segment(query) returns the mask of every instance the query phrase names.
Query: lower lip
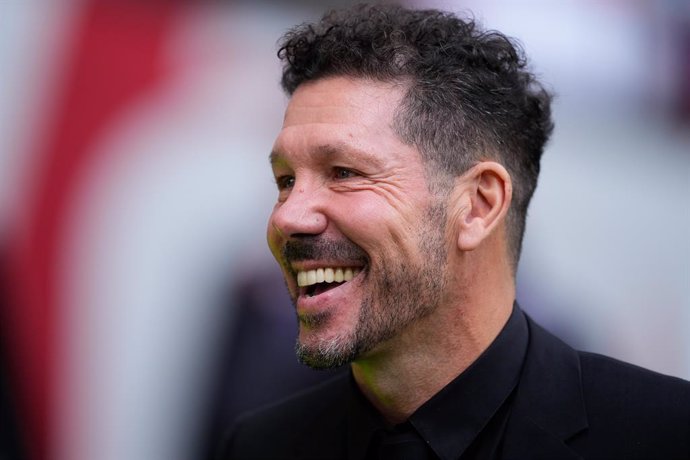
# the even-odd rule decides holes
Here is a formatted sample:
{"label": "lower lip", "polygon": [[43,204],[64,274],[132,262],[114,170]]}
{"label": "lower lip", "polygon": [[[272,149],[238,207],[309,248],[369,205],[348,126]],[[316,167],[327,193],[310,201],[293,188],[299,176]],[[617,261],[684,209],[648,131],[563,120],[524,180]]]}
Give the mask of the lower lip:
{"label": "lower lip", "polygon": [[298,297],[297,302],[297,310],[301,313],[314,313],[325,310],[330,308],[334,308],[351,299],[353,295],[353,289],[360,283],[363,276],[364,270],[361,270],[353,279],[349,281],[315,296],[309,296],[303,295]]}

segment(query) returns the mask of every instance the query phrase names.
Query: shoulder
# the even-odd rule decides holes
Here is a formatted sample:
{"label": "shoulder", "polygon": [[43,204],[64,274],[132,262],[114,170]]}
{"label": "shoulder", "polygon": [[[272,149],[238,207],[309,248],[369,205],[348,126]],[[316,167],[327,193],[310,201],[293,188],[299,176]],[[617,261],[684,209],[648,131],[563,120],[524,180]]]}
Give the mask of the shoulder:
{"label": "shoulder", "polygon": [[666,402],[674,404],[687,404],[690,399],[690,382],[678,378],[665,375],[603,355],[584,351],[576,351],[529,318],[531,348],[529,352],[537,363],[536,367],[544,373],[547,368],[563,372],[568,368],[574,371],[569,376],[573,378],[579,377],[585,397],[605,399],[609,405],[632,403],[630,405],[642,410],[648,405],[657,405]]}
{"label": "shoulder", "polygon": [[[626,403],[632,403],[641,409],[651,406],[657,407],[661,404],[666,403],[676,406],[683,404],[690,405],[690,382],[678,378],[665,375],[628,363],[609,357],[593,353],[579,351],[583,386],[588,392],[608,400],[609,404]],[[685,414],[690,415],[690,410]]]}
{"label": "shoulder", "polygon": [[628,433],[644,430],[647,436],[657,435],[661,438],[677,438],[678,442],[687,444],[690,452],[690,382],[677,378],[664,375],[608,357],[588,352],[579,352],[581,369],[583,394],[592,430],[609,425],[614,421],[617,425],[616,431],[624,431]]}
{"label": "shoulder", "polygon": [[224,440],[219,459],[257,459],[302,458],[307,455],[299,450],[307,446],[315,449],[314,440],[322,440],[325,446],[334,440],[326,439],[337,433],[340,425],[345,423],[345,402],[349,389],[349,375],[345,373],[326,382],[271,405],[247,413],[239,417]]}
{"label": "shoulder", "polygon": [[690,383],[681,379],[667,376],[604,356],[579,351],[583,394],[588,420],[588,430],[571,441],[573,446],[580,446],[581,451],[594,458],[611,458],[622,453],[626,459],[656,458],[673,459],[690,458]]}
{"label": "shoulder", "polygon": [[[573,430],[559,432],[567,435],[568,443],[586,458],[663,458],[667,459],[690,458],[690,382],[655,372],[605,356],[588,352],[576,351],[528,319],[530,327],[530,345],[525,365],[529,402],[530,416],[544,427],[569,427]],[[561,421],[571,419],[566,423]]]}

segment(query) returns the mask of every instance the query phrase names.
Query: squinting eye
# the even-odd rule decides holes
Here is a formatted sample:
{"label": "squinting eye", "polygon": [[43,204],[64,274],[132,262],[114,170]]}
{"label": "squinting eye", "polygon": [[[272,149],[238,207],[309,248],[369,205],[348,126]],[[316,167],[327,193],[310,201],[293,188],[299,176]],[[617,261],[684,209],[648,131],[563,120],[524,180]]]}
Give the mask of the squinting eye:
{"label": "squinting eye", "polygon": [[278,189],[281,190],[292,188],[294,186],[295,180],[294,176],[290,176],[286,175],[287,176],[280,176],[275,178]]}
{"label": "squinting eye", "polygon": [[335,169],[334,167],[334,177],[337,179],[346,179],[354,176],[357,174],[352,171],[348,169],[340,167],[336,167]]}

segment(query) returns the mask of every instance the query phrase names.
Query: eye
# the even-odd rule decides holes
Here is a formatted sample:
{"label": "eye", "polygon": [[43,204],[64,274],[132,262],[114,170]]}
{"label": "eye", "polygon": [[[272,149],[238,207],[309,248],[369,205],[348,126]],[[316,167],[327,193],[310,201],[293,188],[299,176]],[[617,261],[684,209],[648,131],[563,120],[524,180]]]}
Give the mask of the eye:
{"label": "eye", "polygon": [[335,167],[333,170],[333,175],[335,179],[347,179],[355,176],[358,174],[353,171],[349,169],[341,167]]}
{"label": "eye", "polygon": [[282,175],[284,176],[279,176],[275,178],[276,184],[279,190],[283,190],[292,188],[295,184],[295,180],[294,176],[286,175]]}

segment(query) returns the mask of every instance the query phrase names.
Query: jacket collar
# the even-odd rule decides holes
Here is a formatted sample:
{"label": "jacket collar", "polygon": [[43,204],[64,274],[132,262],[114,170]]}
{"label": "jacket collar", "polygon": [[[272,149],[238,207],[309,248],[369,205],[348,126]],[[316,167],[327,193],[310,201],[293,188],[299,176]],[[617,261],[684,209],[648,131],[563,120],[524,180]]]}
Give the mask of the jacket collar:
{"label": "jacket collar", "polygon": [[[579,358],[577,352],[546,331],[525,315],[529,331],[529,340],[523,369],[505,435],[502,459],[513,459],[550,460],[554,459],[575,460],[583,458],[567,445],[567,440],[588,427],[581,382]],[[347,395],[351,377],[346,373],[329,384],[331,398],[325,398],[320,412],[325,415],[313,416],[313,424],[301,435],[306,437],[300,444],[301,449],[295,453],[295,458],[307,459],[323,457],[324,452],[333,452],[334,447],[353,441],[341,435],[347,431]]]}
{"label": "jacket collar", "polygon": [[581,457],[566,444],[567,440],[588,427],[582,390],[579,359],[577,352],[543,329],[527,317],[530,339],[522,375],[517,391],[515,403],[507,429],[503,452],[504,458],[559,459],[581,459]]}

